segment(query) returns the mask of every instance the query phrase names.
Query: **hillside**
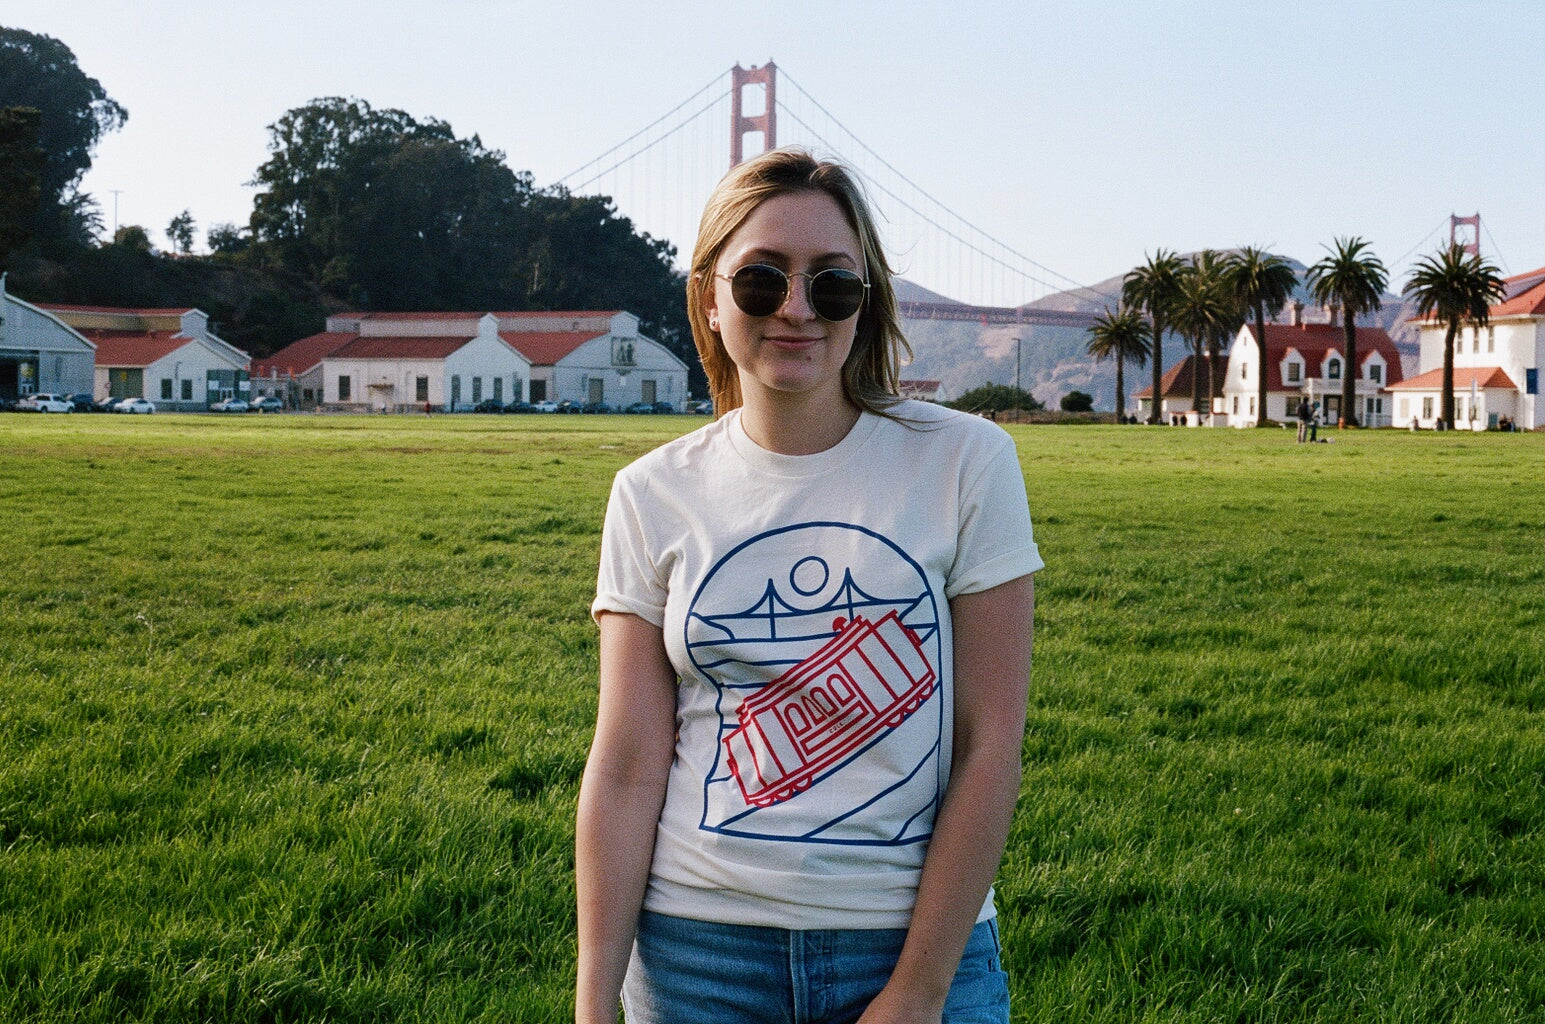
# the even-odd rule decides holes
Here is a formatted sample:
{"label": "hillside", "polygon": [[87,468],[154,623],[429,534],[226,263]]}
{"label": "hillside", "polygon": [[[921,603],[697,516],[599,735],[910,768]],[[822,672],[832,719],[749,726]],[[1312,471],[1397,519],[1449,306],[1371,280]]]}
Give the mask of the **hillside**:
{"label": "hillside", "polygon": [[[1074,389],[1094,395],[1097,410],[1115,409],[1115,369],[1111,363],[1097,363],[1086,353],[1087,334],[1081,329],[1043,326],[986,326],[971,322],[937,321],[905,321],[905,329],[914,349],[914,361],[902,370],[904,379],[941,379],[948,397],[989,382],[1012,384],[1015,379],[1015,337],[1020,338],[1019,378],[1023,387],[1054,408],[1063,395]],[[1413,312],[1407,300],[1388,292],[1377,316],[1359,319],[1359,325],[1380,326],[1387,330],[1403,354],[1403,369],[1408,376],[1416,371],[1417,332],[1407,323]],[[1060,292],[1026,304],[1026,308],[1071,311],[1099,312],[1104,306],[1101,296],[1118,296],[1124,272],[1084,288]],[[902,300],[952,301],[910,282],[897,280],[897,294]],[[1171,367],[1187,353],[1183,340],[1167,333],[1164,344],[1164,367]],[[1315,306],[1307,289],[1300,283],[1294,298],[1305,304],[1304,320],[1325,323],[1324,311]],[[1126,367],[1128,395],[1145,386],[1152,371]],[[1306,265],[1290,258],[1289,262],[1302,281]]]}

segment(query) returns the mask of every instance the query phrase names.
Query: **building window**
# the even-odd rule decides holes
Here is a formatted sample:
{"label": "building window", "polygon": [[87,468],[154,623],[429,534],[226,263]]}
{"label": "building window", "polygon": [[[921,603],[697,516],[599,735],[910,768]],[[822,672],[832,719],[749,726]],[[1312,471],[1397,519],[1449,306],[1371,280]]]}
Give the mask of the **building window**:
{"label": "building window", "polygon": [[451,399],[450,403],[453,411],[461,403],[461,379],[460,375],[453,375],[451,379]]}
{"label": "building window", "polygon": [[481,376],[474,376],[472,379],[472,402],[475,404],[481,402],[482,398],[482,380]]}
{"label": "building window", "polygon": [[1241,371],[1241,380],[1245,381],[1249,379],[1249,371],[1247,363],[1241,363],[1240,369]]}
{"label": "building window", "polygon": [[338,378],[338,402],[344,402],[351,401],[351,377],[347,375],[340,375]]}
{"label": "building window", "polygon": [[493,378],[493,400],[502,404],[503,402],[503,378],[501,376]]}
{"label": "building window", "polygon": [[184,378],[181,382],[181,400],[187,402],[193,400],[193,380]]}
{"label": "building window", "polygon": [[522,401],[522,379],[518,374],[512,377],[512,401]]}
{"label": "building window", "polygon": [[1287,381],[1290,383],[1299,383],[1301,379],[1302,365],[1295,361],[1287,363]]}
{"label": "building window", "polygon": [[1231,415],[1238,415],[1239,411],[1239,397],[1236,395],[1232,397],[1232,402]]}
{"label": "building window", "polygon": [[313,402],[316,394],[312,388],[302,388],[302,401],[308,404]]}
{"label": "building window", "polygon": [[173,381],[169,378],[162,378],[160,382],[161,399],[165,401],[172,401],[173,391]]}
{"label": "building window", "polygon": [[1487,330],[1487,352],[1492,354],[1495,350],[1495,340],[1494,327],[1488,325]]}
{"label": "building window", "polygon": [[1341,361],[1336,358],[1332,358],[1329,362],[1327,372],[1327,378],[1331,380],[1339,380],[1341,377]]}
{"label": "building window", "polygon": [[417,376],[415,379],[415,401],[420,402],[428,402],[429,398],[429,378],[426,376]]}
{"label": "building window", "polygon": [[1422,400],[1422,410],[1421,419],[1429,419],[1433,418],[1433,406],[1434,400],[1432,396],[1424,396]]}
{"label": "building window", "polygon": [[1403,397],[1398,400],[1398,415],[1400,419],[1404,420],[1409,418],[1409,399]]}
{"label": "building window", "polygon": [[1376,383],[1382,383],[1382,366],[1375,364],[1368,364],[1367,369],[1368,379]]}

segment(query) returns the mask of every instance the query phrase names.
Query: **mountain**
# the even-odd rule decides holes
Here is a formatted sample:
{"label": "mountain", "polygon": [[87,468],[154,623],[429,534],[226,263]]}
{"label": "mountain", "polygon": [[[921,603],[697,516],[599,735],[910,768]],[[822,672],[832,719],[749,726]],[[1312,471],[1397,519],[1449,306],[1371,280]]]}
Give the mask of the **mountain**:
{"label": "mountain", "polygon": [[[1074,389],[1094,395],[1096,409],[1113,410],[1115,405],[1115,370],[1112,362],[1097,363],[1086,353],[1087,335],[1083,329],[1035,325],[990,326],[970,321],[906,320],[903,325],[914,351],[913,362],[902,369],[903,379],[936,379],[942,381],[947,398],[987,383],[1014,384],[1016,377],[1016,346],[1020,386],[1054,409],[1064,395]],[[1386,292],[1382,308],[1372,317],[1359,317],[1359,326],[1383,326],[1402,353],[1404,373],[1409,376],[1416,372],[1417,333],[1408,322],[1415,308],[1402,297]],[[1059,292],[1025,304],[1022,308],[1097,313],[1118,301],[1124,272],[1087,287]],[[899,278],[894,284],[900,301],[950,302],[954,300]],[[1168,332],[1164,340],[1163,364],[1168,370],[1190,350],[1180,337]],[[1300,282],[1293,299],[1304,304],[1304,321],[1326,323],[1325,312],[1315,305],[1306,287]],[[1125,374],[1131,392],[1147,386],[1152,371],[1127,365]],[[1301,262],[1288,260],[1302,282],[1306,268]]]}

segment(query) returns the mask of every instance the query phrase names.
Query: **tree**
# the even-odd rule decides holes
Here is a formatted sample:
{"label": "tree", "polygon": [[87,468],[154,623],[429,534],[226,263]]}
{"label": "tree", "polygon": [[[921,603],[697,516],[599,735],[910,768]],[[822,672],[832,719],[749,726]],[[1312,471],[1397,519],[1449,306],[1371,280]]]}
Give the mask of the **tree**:
{"label": "tree", "polygon": [[1355,403],[1358,368],[1355,319],[1358,314],[1373,312],[1380,308],[1388,276],[1383,264],[1369,249],[1369,243],[1356,236],[1334,239],[1334,247],[1327,247],[1329,254],[1307,269],[1307,281],[1311,292],[1319,303],[1340,306],[1344,324],[1345,354],[1340,414],[1342,423],[1348,426],[1356,426],[1358,421]]}
{"label": "tree", "polygon": [[1090,394],[1075,390],[1062,396],[1059,404],[1063,412],[1093,412],[1093,398]]}
{"label": "tree", "polygon": [[1107,308],[1087,331],[1090,337],[1086,350],[1099,361],[1114,358],[1116,371],[1116,397],[1115,410],[1118,423],[1125,420],[1125,404],[1124,364],[1129,361],[1141,367],[1150,355],[1150,328],[1137,310],[1120,306],[1114,313]]}
{"label": "tree", "polygon": [[1423,256],[1418,261],[1402,293],[1415,297],[1418,317],[1437,319],[1446,326],[1442,379],[1441,416],[1446,426],[1454,426],[1454,362],[1455,340],[1462,326],[1472,324],[1478,328],[1488,324],[1490,306],[1504,296],[1506,286],[1497,269],[1477,255],[1468,255],[1464,246],[1456,242],[1432,256]]}
{"label": "tree", "polygon": [[[1193,410],[1199,415],[1212,412],[1212,399],[1215,394],[1221,347],[1240,321],[1239,308],[1227,276],[1225,258],[1215,250],[1206,249],[1196,254],[1183,268],[1171,313],[1175,328],[1191,342],[1193,353],[1192,388]],[[1203,409],[1201,376],[1204,346],[1207,358],[1207,408]]]}
{"label": "tree", "polygon": [[1256,427],[1267,427],[1267,383],[1265,321],[1268,314],[1274,317],[1286,304],[1298,282],[1296,274],[1285,259],[1254,247],[1245,245],[1229,258],[1228,275],[1237,300],[1242,307],[1253,314],[1258,353],[1257,378],[1257,410]]}
{"label": "tree", "polygon": [[170,220],[166,232],[166,236],[171,243],[175,252],[185,255],[191,253],[194,241],[194,230],[195,222],[190,212],[186,209]]}
{"label": "tree", "polygon": [[33,108],[0,108],[0,271],[8,267],[10,254],[22,248],[32,235],[41,192],[40,184],[45,155],[37,145],[41,113]]}
{"label": "tree", "polygon": [[134,224],[118,227],[111,244],[115,247],[148,254],[154,252],[154,248],[144,227]]}
{"label": "tree", "polygon": [[989,383],[966,392],[954,401],[946,403],[950,407],[970,412],[999,412],[1011,409],[1021,409],[1033,411],[1043,409],[1044,405],[1030,394],[1017,387],[1001,384]]}
{"label": "tree", "polygon": [[89,200],[75,191],[90,162],[99,138],[125,124],[128,112],[108,96],[100,83],[80,70],[73,52],[59,40],[18,29],[0,28],[0,108],[21,107],[39,110],[37,145],[45,156],[38,178],[39,198],[33,217],[33,231],[48,241],[68,241],[88,223],[80,219]]}
{"label": "tree", "polygon": [[1180,276],[1184,265],[1178,254],[1159,248],[1144,264],[1125,275],[1122,288],[1122,302],[1127,306],[1146,312],[1151,324],[1152,391],[1153,395],[1150,423],[1159,423],[1163,368],[1163,337],[1179,287]]}

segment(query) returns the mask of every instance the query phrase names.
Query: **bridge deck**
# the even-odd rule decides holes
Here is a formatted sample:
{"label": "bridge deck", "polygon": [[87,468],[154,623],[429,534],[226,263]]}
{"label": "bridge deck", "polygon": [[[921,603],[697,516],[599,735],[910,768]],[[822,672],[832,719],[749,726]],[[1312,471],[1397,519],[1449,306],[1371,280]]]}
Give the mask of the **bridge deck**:
{"label": "bridge deck", "polygon": [[898,306],[902,318],[918,320],[974,321],[986,325],[1012,325],[1025,324],[1087,328],[1093,324],[1096,318],[1094,314],[1086,313],[1011,307],[976,306],[958,303],[899,302]]}

